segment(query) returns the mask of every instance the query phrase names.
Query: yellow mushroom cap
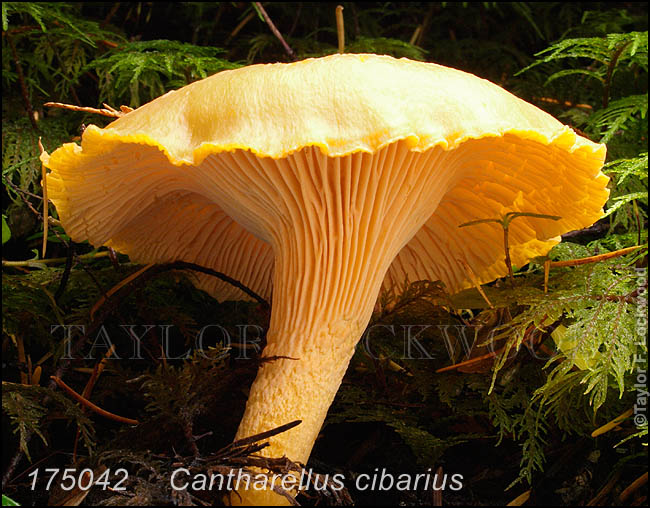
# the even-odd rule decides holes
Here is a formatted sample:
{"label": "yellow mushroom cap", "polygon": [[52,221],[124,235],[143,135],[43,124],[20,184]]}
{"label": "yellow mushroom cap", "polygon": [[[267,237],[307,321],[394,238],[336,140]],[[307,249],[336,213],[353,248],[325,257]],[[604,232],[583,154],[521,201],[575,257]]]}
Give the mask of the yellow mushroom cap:
{"label": "yellow mushroom cap", "polygon": [[[437,65],[384,56],[345,54],[287,64],[261,64],[221,73],[168,93],[101,129],[91,124],[84,133],[82,145],[68,144],[51,154],[48,191],[67,230],[74,240],[88,240],[95,245],[108,245],[143,262],[189,261],[231,274],[260,294],[269,297],[273,261],[267,247],[234,225],[214,202],[188,183],[187,168],[197,166],[208,154],[239,149],[277,159],[308,146],[317,146],[332,158],[360,151],[372,153],[398,140],[405,140],[413,151],[425,151],[435,145],[449,151],[463,143],[474,143],[482,157],[477,157],[469,174],[444,196],[435,214],[397,258],[388,275],[388,281],[441,279],[453,293],[471,284],[459,259],[464,259],[483,283],[505,275],[500,225],[488,224],[458,230],[458,225],[472,220],[497,217],[511,211],[532,212],[562,216],[559,222],[524,217],[512,222],[511,253],[514,265],[522,266],[529,259],[546,253],[562,233],[590,225],[598,219],[608,195],[606,177],[600,172],[606,149],[579,136],[552,117],[488,81],[463,72]],[[199,286],[222,298],[241,298],[242,293],[208,276],[196,275]]]}
{"label": "yellow mushroom cap", "polygon": [[[157,146],[175,164],[199,164],[208,154],[243,149],[263,157],[280,158],[308,146],[318,146],[327,156],[336,157],[360,151],[372,153],[396,140],[407,140],[411,150],[424,151],[434,146],[451,149],[468,139],[500,136],[509,133],[546,144],[560,142],[567,150],[575,149],[582,141],[565,137],[560,141],[555,140],[570,130],[551,116],[490,82],[467,73],[435,64],[368,54],[338,54],[287,64],[260,64],[222,72],[164,95],[101,129],[91,126],[85,131],[84,138],[99,134],[102,138]],[[591,144],[591,150],[603,150]]]}

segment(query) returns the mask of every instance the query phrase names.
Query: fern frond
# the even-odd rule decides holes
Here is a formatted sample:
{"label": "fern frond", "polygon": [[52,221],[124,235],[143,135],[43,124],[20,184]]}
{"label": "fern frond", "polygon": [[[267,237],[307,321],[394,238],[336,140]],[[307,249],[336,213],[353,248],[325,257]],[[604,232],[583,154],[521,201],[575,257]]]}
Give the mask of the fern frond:
{"label": "fern frond", "polygon": [[[648,31],[642,32],[619,33],[609,34],[605,37],[592,37],[565,39],[557,42],[545,49],[535,54],[537,60],[517,73],[518,75],[541,64],[569,58],[594,60],[606,66],[610,63],[613,53],[619,48],[623,48],[618,57],[618,63],[630,65],[636,64],[647,71],[648,43]],[[597,76],[604,76],[606,69],[601,68]],[[546,82],[556,79],[555,75],[551,75]]]}
{"label": "fern frond", "polygon": [[122,45],[91,62],[86,68],[96,70],[100,80],[100,101],[106,101],[117,104],[126,102],[135,107],[162,94],[168,90],[180,87],[218,72],[241,66],[220,57],[224,50],[214,47],[203,47],[181,42],[164,40],[133,42]]}
{"label": "fern frond", "polygon": [[589,117],[586,124],[586,129],[591,132],[597,133],[600,138],[600,143],[608,143],[615,134],[621,130],[625,130],[630,122],[637,121],[645,121],[648,108],[648,94],[634,95],[611,101],[607,107],[600,110]]}
{"label": "fern frond", "polygon": [[619,159],[606,164],[603,168],[603,171],[610,176],[615,176],[617,185],[622,185],[629,179],[636,177],[647,182],[648,176],[648,152],[642,152],[637,157],[624,159]]}
{"label": "fern frond", "polygon": [[[614,224],[627,222],[625,218],[626,205],[631,202],[637,200],[647,206],[648,202],[648,156],[647,152],[643,152],[636,157],[627,159],[619,159],[608,164],[603,168],[605,173],[612,177],[613,187],[611,195],[607,205],[606,217],[616,214],[614,218]],[[646,210],[637,208],[637,212],[641,218],[647,215]]]}

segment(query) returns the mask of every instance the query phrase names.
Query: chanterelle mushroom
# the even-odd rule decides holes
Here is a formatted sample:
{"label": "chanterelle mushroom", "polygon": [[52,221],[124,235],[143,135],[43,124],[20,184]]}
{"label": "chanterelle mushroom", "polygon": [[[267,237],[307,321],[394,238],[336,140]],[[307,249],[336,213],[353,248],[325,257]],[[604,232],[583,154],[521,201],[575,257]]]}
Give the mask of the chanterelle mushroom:
{"label": "chanterelle mushroom", "polygon": [[[68,144],[54,152],[49,160],[49,194],[72,238],[113,246],[151,261],[173,257],[211,266],[223,262],[216,229],[220,209],[272,247],[274,259],[272,316],[264,356],[286,357],[263,364],[253,385],[237,437],[246,437],[300,418],[303,424],[273,438],[263,454],[306,462],[357,343],[367,323],[385,275],[398,254],[388,280],[438,278],[454,292],[469,285],[464,261],[482,282],[505,274],[501,232],[490,227],[459,230],[458,224],[518,211],[562,216],[556,221],[525,217],[513,222],[510,233],[513,263],[521,265],[534,256],[545,254],[563,232],[588,226],[599,218],[607,195],[607,178],[600,172],[606,149],[581,137],[549,115],[491,83],[466,73],[433,64],[375,55],[342,54],[288,64],[257,65],[224,72],[169,93],[101,129],[89,126],[80,146]],[[262,256],[267,264],[260,275],[247,270],[245,283],[267,287],[269,256]],[[283,500],[273,493],[246,493],[245,502],[264,504]],[[140,220],[149,215],[167,223],[159,233]],[[232,263],[247,248],[233,245]],[[112,221],[111,234],[101,223]],[[156,239],[151,248],[145,237]]]}

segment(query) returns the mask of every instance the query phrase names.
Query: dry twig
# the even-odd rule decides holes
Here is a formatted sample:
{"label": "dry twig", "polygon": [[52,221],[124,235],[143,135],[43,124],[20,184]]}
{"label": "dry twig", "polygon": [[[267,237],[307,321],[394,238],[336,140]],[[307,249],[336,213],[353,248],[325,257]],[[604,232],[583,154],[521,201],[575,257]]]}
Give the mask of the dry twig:
{"label": "dry twig", "polygon": [[119,111],[104,103],[104,108],[100,109],[96,108],[79,106],[54,102],[48,102],[43,105],[45,106],[64,109],[75,111],[92,113],[114,118],[119,118],[134,110],[132,107],[121,105]]}
{"label": "dry twig", "polygon": [[286,52],[292,60],[296,59],[295,53],[285,40],[282,35],[276,27],[271,19],[260,2],[253,2],[254,5],[258,11],[263,17],[272,32],[281,43],[284,48]]}
{"label": "dry twig", "polygon": [[338,53],[344,53],[345,43],[345,31],[344,27],[343,6],[339,5],[336,8],[337,36],[338,34]]}
{"label": "dry twig", "polygon": [[59,378],[55,376],[51,376],[51,379],[62,389],[68,394],[84,406],[96,413],[109,419],[122,423],[133,425],[139,425],[139,421],[114,414],[99,407],[79,394]]}

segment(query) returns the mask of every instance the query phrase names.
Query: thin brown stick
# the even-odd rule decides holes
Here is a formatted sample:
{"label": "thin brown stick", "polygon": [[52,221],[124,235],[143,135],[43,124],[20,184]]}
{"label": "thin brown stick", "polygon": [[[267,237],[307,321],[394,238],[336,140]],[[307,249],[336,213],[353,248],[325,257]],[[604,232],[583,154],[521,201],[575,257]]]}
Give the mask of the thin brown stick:
{"label": "thin brown stick", "polygon": [[187,269],[211,275],[239,289],[246,294],[254,299],[259,303],[268,308],[270,305],[265,299],[240,282],[220,272],[192,263],[180,261],[178,261],[165,265],[159,265],[155,270],[156,272],[174,269]]}
{"label": "thin brown stick", "polygon": [[265,10],[260,2],[253,2],[256,7],[263,17],[272,32],[281,43],[289,57],[294,60],[296,59],[295,53],[292,49],[287,43],[284,39],[282,35],[276,27]]}
{"label": "thin brown stick", "polygon": [[127,114],[135,110],[134,109],[134,108],[125,105],[121,105],[118,112],[117,110],[106,103],[102,103],[103,106],[110,111],[118,113]]}
{"label": "thin brown stick", "polygon": [[54,295],[54,300],[58,303],[66,288],[70,275],[73,266],[74,254],[75,249],[73,244],[67,245],[67,253],[66,260],[63,272],[57,289]]}
{"label": "thin brown stick", "polygon": [[625,255],[643,247],[644,246],[634,246],[632,247],[626,248],[611,252],[589,257],[569,260],[552,262],[550,263],[550,267],[558,267],[575,266],[598,262],[621,256]]}
{"label": "thin brown stick", "polygon": [[[10,261],[2,260],[2,267],[32,267],[36,264],[41,264],[50,265],[63,263],[67,261],[67,257],[60,257],[58,258],[53,258],[37,260],[17,261]],[[77,256],[77,259],[93,259],[105,257],[109,255],[108,251],[101,251],[101,252],[85,254]]]}
{"label": "thin brown stick", "polygon": [[594,438],[607,432],[615,428],[620,424],[626,419],[633,415],[633,409],[630,409],[625,412],[604,425],[598,428],[591,433],[591,437]]}
{"label": "thin brown stick", "polygon": [[443,478],[443,469],[440,465],[436,470],[433,481],[432,486],[432,506],[443,506],[443,497],[442,499],[443,490],[436,487],[436,478]]}
{"label": "thin brown stick", "polygon": [[[43,230],[42,253],[42,257],[45,258],[46,254],[48,235],[49,215],[49,211],[48,207],[49,203],[47,189],[47,169],[44,162],[41,163],[42,177],[43,210]],[[41,158],[45,152],[39,135],[38,144]]]}
{"label": "thin brown stick", "polygon": [[599,491],[587,504],[587,506],[601,506],[603,503],[606,497],[612,490],[616,485],[621,475],[621,471],[617,470],[612,476],[609,480]]}
{"label": "thin brown stick", "polygon": [[255,10],[252,10],[247,16],[243,18],[241,22],[235,27],[225,41],[223,45],[228,45],[233,38],[242,30],[249,21],[255,17]]}
{"label": "thin brown stick", "polygon": [[51,376],[51,379],[62,389],[68,394],[84,406],[96,413],[100,415],[118,422],[133,425],[139,425],[140,421],[120,416],[105,410],[97,406],[93,403],[86,399],[75,391],[59,378],[55,376]]}
{"label": "thin brown stick", "polygon": [[[43,215],[37,211],[25,196],[30,196],[40,200],[42,200],[42,197],[21,189],[7,178],[4,178],[4,183],[13,189],[21,198],[23,202],[39,219],[43,219]],[[61,225],[60,221],[49,216],[48,220],[49,224],[56,226],[60,226]]]}
{"label": "thin brown stick", "polygon": [[[2,486],[3,492],[12,477],[16,468],[22,459],[24,454],[21,443],[19,444],[15,454],[12,457],[3,474],[2,479]],[[29,429],[27,429],[22,437],[24,441],[28,444],[31,440],[34,432]]]}
{"label": "thin brown stick", "polygon": [[18,336],[16,340],[18,354],[18,358],[20,366],[20,372],[21,384],[26,385],[28,384],[28,377],[26,372],[24,372],[24,367],[25,369],[27,363],[26,358],[24,347],[24,343],[22,337]]}
{"label": "thin brown stick", "polygon": [[95,313],[104,303],[108,299],[120,289],[129,283],[133,280],[138,278],[142,274],[149,269],[155,265],[153,264],[148,264],[139,270],[130,275],[111,288],[108,292],[101,296],[97,302],[92,307],[89,314],[91,319],[93,319]]}
{"label": "thin brown stick", "polygon": [[467,262],[460,258],[455,259],[462,264],[470,278],[470,279],[477,290],[489,307],[489,308],[495,308],[483,290],[479,281],[479,280]]}
{"label": "thin brown stick", "polygon": [[298,7],[296,11],[293,23],[287,35],[289,38],[292,37],[297,27],[298,23],[301,18],[302,9],[303,5],[303,2],[299,2]]}
{"label": "thin brown stick", "polygon": [[621,503],[625,502],[629,496],[637,490],[648,481],[648,473],[647,471],[644,473],[627,487],[623,490],[619,496],[619,499]]}
{"label": "thin brown stick", "polygon": [[522,506],[529,499],[531,494],[531,490],[529,489],[508,503],[506,506]]}
{"label": "thin brown stick", "polygon": [[39,26],[35,25],[25,25],[18,27],[9,29],[3,34],[12,35],[19,34],[31,31],[35,31],[42,32],[41,28]]}
{"label": "thin brown stick", "polygon": [[103,371],[107,362],[111,355],[115,352],[116,347],[114,343],[105,354],[101,361],[94,366],[93,372],[86,385],[82,394],[86,398],[90,397],[97,380]]}
{"label": "thin brown stick", "polygon": [[339,5],[336,8],[336,18],[338,41],[338,52],[342,54],[345,48],[345,32],[343,12],[343,6]]}
{"label": "thin brown stick", "polygon": [[303,420],[295,420],[293,421],[282,425],[267,431],[262,432],[245,438],[240,439],[232,443],[228,448],[235,448],[249,445],[266,439],[289,430],[299,425]]}
{"label": "thin brown stick", "polygon": [[414,31],[410,40],[409,39],[409,44],[414,45],[417,41],[419,37],[422,30],[422,25],[418,25]]}
{"label": "thin brown stick", "polygon": [[[90,377],[82,393],[82,396],[87,399],[89,398],[97,380],[103,371],[107,360],[115,351],[116,347],[114,343],[105,354],[101,361],[96,364]],[[81,430],[79,427],[76,432],[75,440],[73,450],[73,461],[76,462],[77,453],[79,440],[81,435]]]}
{"label": "thin brown stick", "polygon": [[637,245],[641,245],[642,241],[641,242],[642,232],[642,223],[638,207],[637,200],[635,199],[636,200],[632,200],[634,216],[635,218],[637,229]]}
{"label": "thin brown stick", "polygon": [[272,484],[272,489],[275,493],[280,495],[284,497],[288,501],[291,506],[301,506],[294,497],[285,490],[279,486]]}
{"label": "thin brown stick", "polygon": [[168,264],[160,265],[149,264],[130,275],[112,288],[107,292],[103,292],[103,296],[94,304],[90,312],[91,319],[93,319],[96,312],[114,295],[137,279],[145,280],[159,273],[170,270],[192,270],[214,276],[232,285],[254,299],[266,308],[270,307],[269,303],[259,295],[238,281],[220,272],[192,263],[180,261],[176,261]]}
{"label": "thin brown stick", "polygon": [[461,362],[445,367],[436,370],[435,372],[440,373],[448,371],[457,369],[461,367],[467,366],[495,357],[499,353],[503,351],[503,347],[497,351],[491,352],[484,355],[478,356],[465,361]]}
{"label": "thin brown stick", "polygon": [[112,18],[115,14],[119,8],[121,4],[121,2],[115,2],[109,12],[100,24],[103,27],[109,24]]}
{"label": "thin brown stick", "polygon": [[35,386],[40,384],[40,380],[42,372],[42,368],[40,365],[35,368],[33,373],[31,377],[30,383]]}
{"label": "thin brown stick", "polygon": [[[13,190],[20,194],[22,194],[21,199],[25,200],[24,196],[28,196],[34,198],[38,200],[42,200],[42,196],[33,193],[26,190],[20,188],[10,180],[6,179],[5,182],[7,185],[11,186]],[[42,215],[38,212],[34,212],[40,217]],[[27,200],[24,204],[30,204]],[[32,207],[32,211],[36,211],[33,209]]]}
{"label": "thin brown stick", "polygon": [[118,111],[113,108],[109,107],[100,109],[96,108],[73,105],[61,103],[53,102],[47,102],[43,106],[65,109],[74,111],[85,112],[103,115],[108,117],[119,118],[123,116],[129,112],[122,111]]}
{"label": "thin brown stick", "polygon": [[440,7],[434,2],[432,2],[430,7],[421,25],[421,29],[417,37],[413,43],[415,45],[421,45],[424,39],[424,37],[430,25],[431,20],[436,12]]}
{"label": "thin brown stick", "polygon": [[547,259],[544,263],[544,293],[547,294],[548,292],[549,273],[551,264],[551,261]]}
{"label": "thin brown stick", "polygon": [[514,275],[510,256],[509,247],[509,239],[508,232],[509,228],[507,227],[503,227],[504,235],[505,263],[507,267],[508,271],[509,279],[511,287],[514,287]]}

